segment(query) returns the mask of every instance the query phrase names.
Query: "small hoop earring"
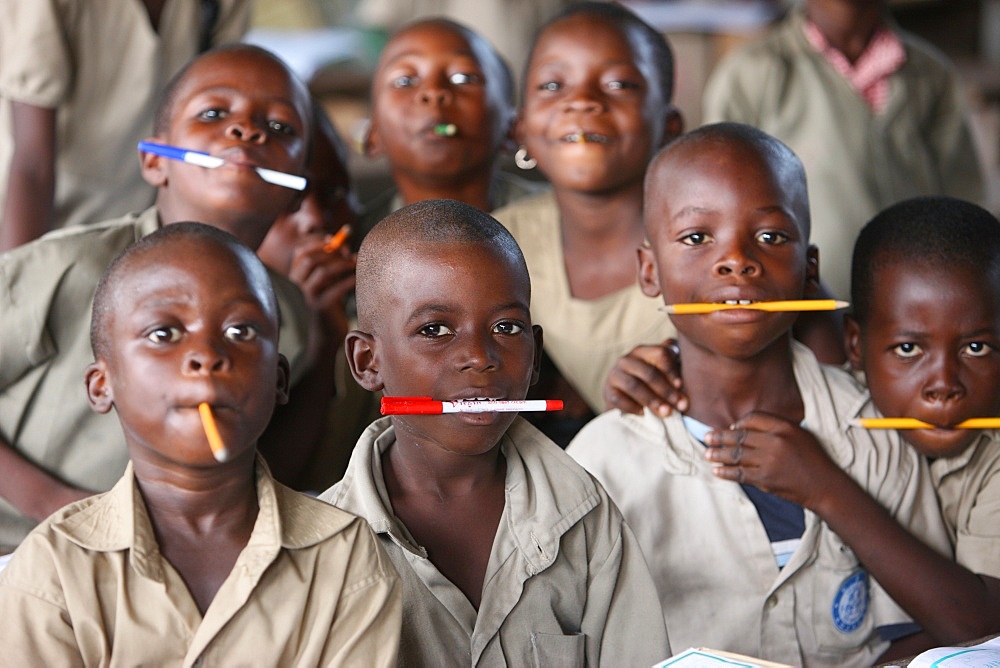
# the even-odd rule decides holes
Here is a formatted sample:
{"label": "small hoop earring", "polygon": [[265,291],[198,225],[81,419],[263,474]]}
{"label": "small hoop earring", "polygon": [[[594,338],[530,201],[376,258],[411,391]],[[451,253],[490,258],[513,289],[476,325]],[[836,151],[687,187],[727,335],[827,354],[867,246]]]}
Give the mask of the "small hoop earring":
{"label": "small hoop earring", "polygon": [[536,159],[529,157],[526,147],[522,146],[519,147],[514,156],[514,163],[519,169],[526,170],[530,170],[536,167],[537,163]]}

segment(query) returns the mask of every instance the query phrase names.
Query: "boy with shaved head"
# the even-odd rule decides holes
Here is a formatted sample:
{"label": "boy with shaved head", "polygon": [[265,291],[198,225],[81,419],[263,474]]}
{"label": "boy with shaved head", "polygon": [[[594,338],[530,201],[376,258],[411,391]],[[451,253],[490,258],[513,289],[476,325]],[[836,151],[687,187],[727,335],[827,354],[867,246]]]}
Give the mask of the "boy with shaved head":
{"label": "boy with shaved head", "polygon": [[[632,534],[600,485],[536,429],[512,413],[489,411],[471,414],[391,416],[374,422],[360,439],[343,480],[321,497],[368,520],[401,575],[404,592],[400,665],[521,665],[588,664],[650,665],[670,652],[651,578]],[[530,287],[523,256],[509,232],[489,215],[455,200],[430,200],[406,206],[384,219],[364,238],[357,261],[358,329],[347,334],[348,357],[354,377],[364,388],[390,396],[423,396],[441,400],[501,401],[523,399],[537,376],[542,334],[529,315]]]}
{"label": "boy with shaved head", "polygon": [[[100,280],[94,300],[91,334],[94,362],[86,370],[87,397],[96,413],[116,412],[131,461],[113,490],[66,506],[40,525],[25,539],[0,577],[0,606],[9,617],[0,628],[5,665],[286,665],[291,666],[394,665],[400,625],[399,579],[369,529],[361,519],[277,484],[255,447],[277,404],[288,400],[288,363],[278,351],[279,325],[278,304],[266,270],[251,250],[222,230],[202,224],[178,222],[142,238],[114,261]],[[210,424],[214,426],[225,453],[213,448]]]}
{"label": "boy with shaved head", "polygon": [[[846,525],[833,524],[827,504],[844,500],[827,494],[835,478],[810,475],[821,458],[844,472],[902,524],[945,555],[950,550],[925,463],[884,433],[848,429],[847,419],[867,398],[846,372],[819,364],[812,352],[790,339],[796,312],[732,308],[702,314],[670,316],[677,327],[683,385],[690,400],[683,415],[605,413],[583,428],[567,450],[604,484],[634,529],[652,568],[668,627],[679,646],[710,646],[798,666],[870,666],[896,642],[918,630],[877,581],[879,561],[850,542],[846,531],[864,526],[860,516],[848,517]],[[700,127],[669,145],[656,156],[647,171],[645,221],[648,245],[641,249],[640,282],[645,293],[668,304],[717,303],[725,306],[801,299],[817,288],[818,252],[809,243],[809,213],[804,170],[796,155],[778,140],[748,125],[724,123]]]}

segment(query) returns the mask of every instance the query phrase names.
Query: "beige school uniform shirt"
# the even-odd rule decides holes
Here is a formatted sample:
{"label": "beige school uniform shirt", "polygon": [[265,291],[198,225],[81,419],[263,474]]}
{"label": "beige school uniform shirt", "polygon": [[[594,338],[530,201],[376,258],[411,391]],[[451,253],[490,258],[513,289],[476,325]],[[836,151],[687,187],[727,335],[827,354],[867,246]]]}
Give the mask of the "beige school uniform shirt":
{"label": "beige school uniform shirt", "polygon": [[256,481],[259,512],[248,543],[202,618],[183,580],[161,553],[131,466],[111,492],[72,504],[50,517],[29,536],[0,575],[0,607],[5,613],[0,629],[0,663],[13,666],[391,666],[395,663],[400,627],[400,586],[395,572],[363,520],[276,483],[258,457]]}
{"label": "beige school uniform shirt", "polygon": [[[114,258],[130,244],[160,228],[156,207],[104,223],[57,230],[0,256],[0,437],[27,459],[68,482],[85,490],[106,491],[122,476],[128,458],[119,421],[114,413],[98,414],[89,405],[84,383],[85,367],[93,361],[89,333],[94,290],[102,273]],[[280,348],[293,365],[293,382],[301,376],[310,320],[305,300],[298,288],[285,278],[271,274],[282,313]],[[19,513],[6,500],[0,499],[0,553],[11,551],[37,523]]]}
{"label": "beige school uniform shirt", "polygon": [[800,157],[806,170],[812,222],[811,240],[820,250],[820,276],[838,298],[849,299],[851,257],[855,239],[866,222],[880,210],[903,199],[923,195],[949,195],[977,202],[982,196],[982,178],[966,115],[959,79],[942,54],[921,39],[890,26],[903,43],[907,61],[889,77],[889,92],[885,110],[876,114],[826,58],[809,44],[804,32],[804,11],[798,6],[764,38],[741,47],[719,63],[705,87],[704,122],[733,121],[751,124],[782,140]]}
{"label": "beige school uniform shirt", "polygon": [[955,550],[955,561],[974,572],[1000,579],[1000,432],[991,430],[983,432],[976,442],[956,457],[936,459],[930,466],[931,475]]}
{"label": "beige school uniform shirt", "polygon": [[[647,411],[642,417],[609,410],[585,426],[566,450],[604,485],[635,532],[654,577],[674,648],[706,646],[799,666],[871,666],[890,644],[880,638],[878,628],[911,620],[865,570],[851,549],[813,513],[805,509],[805,529],[798,547],[781,570],[755,507],[737,483],[716,478],[704,456],[704,446],[689,433],[679,413],[662,420]],[[821,443],[830,457],[913,533],[944,554],[951,552],[925,462],[891,434],[848,428],[848,421],[867,399],[851,378],[839,369],[821,366],[807,348],[794,343],[794,374],[805,405],[804,425]]]}
{"label": "beige school uniform shirt", "polygon": [[[54,227],[97,222],[152,205],[156,191],[142,179],[136,142],[152,134],[152,119],[161,90],[175,73],[198,53],[203,15],[199,0],[172,0],[164,5],[158,32],[153,30],[146,9],[139,0],[0,0],[0,127],[0,211],[6,195],[8,173],[13,147],[10,120],[10,101],[57,109],[54,214]],[[238,41],[247,29],[250,16],[250,0],[219,0],[219,11],[211,37],[212,45]]]}
{"label": "beige school uniform shirt", "polygon": [[368,519],[403,581],[403,624],[399,662],[401,666],[649,666],[669,655],[669,645],[653,583],[634,536],[602,488],[588,474],[532,426],[519,417],[503,437],[500,448],[507,465],[505,505],[489,559],[480,608],[477,612],[461,591],[440,572],[394,514],[384,483],[380,456],[396,441],[390,417],[374,422],[359,441],[343,480],[319,497]]}
{"label": "beige school uniform shirt", "polygon": [[597,414],[606,409],[602,391],[606,378],[616,362],[637,345],[658,343],[677,334],[670,319],[659,310],[660,300],[644,296],[638,285],[638,265],[635,285],[595,300],[584,300],[571,296],[562,243],[560,217],[555,199],[551,192],[545,192],[494,211],[493,215],[512,233],[524,253],[531,281],[531,312],[533,324],[542,325],[545,351],[565,378],[571,383]]}

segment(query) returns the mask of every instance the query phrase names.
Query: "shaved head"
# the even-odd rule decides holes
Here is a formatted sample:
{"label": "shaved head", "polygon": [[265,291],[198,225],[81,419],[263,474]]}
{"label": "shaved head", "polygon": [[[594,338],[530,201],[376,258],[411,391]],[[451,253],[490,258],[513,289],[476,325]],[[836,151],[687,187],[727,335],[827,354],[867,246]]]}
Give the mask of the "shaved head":
{"label": "shaved head", "polygon": [[[454,200],[437,199],[418,202],[402,208],[383,219],[366,235],[358,253],[356,273],[357,279],[356,297],[359,327],[371,333],[378,329],[384,296],[390,290],[406,290],[406,285],[389,285],[390,268],[394,258],[404,253],[413,252],[423,247],[456,244],[480,245],[510,259],[527,280],[527,268],[520,248],[505,227],[489,215],[474,207]],[[421,277],[413,275],[412,280],[417,281]]]}

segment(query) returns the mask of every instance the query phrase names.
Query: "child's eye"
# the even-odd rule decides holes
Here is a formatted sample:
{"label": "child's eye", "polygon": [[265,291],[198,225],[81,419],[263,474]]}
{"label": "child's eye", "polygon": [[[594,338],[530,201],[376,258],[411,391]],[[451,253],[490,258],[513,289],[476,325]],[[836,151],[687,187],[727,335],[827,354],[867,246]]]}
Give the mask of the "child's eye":
{"label": "child's eye", "polygon": [[560,83],[553,81],[543,82],[537,86],[537,90],[552,92],[558,91],[562,87]]}
{"label": "child's eye", "polygon": [[447,326],[440,323],[430,323],[420,328],[419,333],[423,336],[429,338],[437,338],[449,335],[455,333]]}
{"label": "child's eye", "polygon": [[409,75],[401,75],[391,80],[391,86],[394,88],[403,88],[412,86],[416,84],[417,78]]}
{"label": "child's eye", "polygon": [[682,244],[693,246],[702,245],[708,241],[708,235],[701,232],[696,232],[683,236],[680,240]]}
{"label": "child's eye", "polygon": [[244,324],[227,326],[224,331],[224,335],[227,340],[234,342],[247,342],[255,340],[258,333],[255,327]]}
{"label": "child's eye", "polygon": [[224,110],[216,108],[206,109],[199,113],[198,117],[202,120],[219,120],[225,118],[226,114]]}
{"label": "child's eye", "polygon": [[757,234],[757,240],[766,245],[781,245],[787,243],[789,239],[788,235],[779,232],[771,231],[767,231]]}
{"label": "child's eye", "polygon": [[268,120],[267,125],[269,130],[275,133],[290,136],[295,135],[295,129],[292,125],[276,120]]}
{"label": "child's eye", "polygon": [[976,342],[972,342],[966,345],[963,352],[968,355],[974,357],[984,357],[993,352],[993,347],[985,342],[978,341]]}
{"label": "child's eye", "polygon": [[610,90],[632,90],[639,89],[640,86],[630,81],[615,80],[607,83],[607,88]]}
{"label": "child's eye", "polygon": [[493,326],[493,332],[498,334],[511,335],[520,334],[525,328],[519,323],[512,321],[502,321]]}
{"label": "child's eye", "polygon": [[897,356],[903,358],[912,358],[917,356],[923,352],[919,345],[911,342],[897,344],[892,349]]}
{"label": "child's eye", "polygon": [[482,78],[476,74],[468,73],[458,72],[450,75],[449,78],[450,83],[457,85],[472,84],[478,84],[482,82]]}
{"label": "child's eye", "polygon": [[154,343],[160,344],[169,343],[173,343],[179,341],[181,337],[181,332],[179,328],[173,327],[164,326],[158,327],[147,333],[146,338]]}

